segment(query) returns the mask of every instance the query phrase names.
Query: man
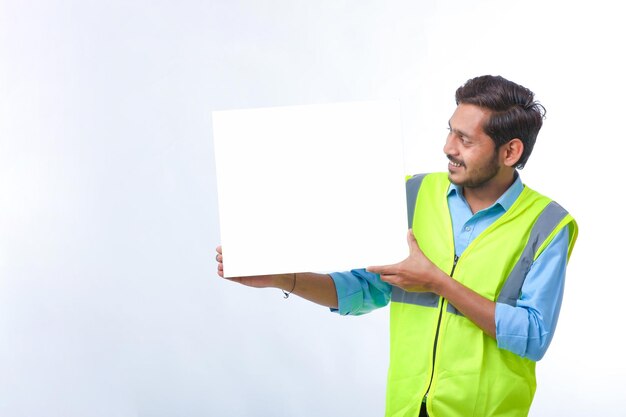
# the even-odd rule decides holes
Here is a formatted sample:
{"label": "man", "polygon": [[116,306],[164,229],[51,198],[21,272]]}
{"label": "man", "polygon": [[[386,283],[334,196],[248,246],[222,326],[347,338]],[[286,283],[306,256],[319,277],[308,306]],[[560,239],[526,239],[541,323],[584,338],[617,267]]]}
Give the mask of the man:
{"label": "man", "polygon": [[[417,175],[407,180],[407,199],[410,229],[407,238],[411,254],[395,265],[378,266],[327,275],[304,273],[232,278],[243,284],[259,287],[276,287],[329,307],[341,314],[362,314],[390,303],[391,354],[388,379],[386,416],[407,416],[456,417],[527,416],[535,391],[535,364],[544,354],[554,333],[562,299],[566,266],[577,236],[577,223],[561,206],[523,185],[517,171],[527,162],[546,113],[528,89],[498,76],[482,76],[471,79],[456,91],[457,107],[449,121],[449,133],[443,150],[449,160],[447,173]],[[222,250],[217,247],[218,274],[223,277]]]}

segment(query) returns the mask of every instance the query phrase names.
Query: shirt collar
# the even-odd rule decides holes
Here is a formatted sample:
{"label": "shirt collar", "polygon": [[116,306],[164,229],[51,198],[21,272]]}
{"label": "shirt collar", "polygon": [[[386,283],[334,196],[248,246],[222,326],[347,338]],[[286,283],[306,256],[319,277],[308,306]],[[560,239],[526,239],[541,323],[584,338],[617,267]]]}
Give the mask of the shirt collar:
{"label": "shirt collar", "polygon": [[[510,208],[517,199],[522,192],[524,187],[521,178],[517,172],[515,172],[515,178],[514,182],[500,197],[492,206],[499,205],[506,211]],[[451,183],[448,190],[448,196],[455,194],[464,200],[462,192],[462,187],[455,184]]]}

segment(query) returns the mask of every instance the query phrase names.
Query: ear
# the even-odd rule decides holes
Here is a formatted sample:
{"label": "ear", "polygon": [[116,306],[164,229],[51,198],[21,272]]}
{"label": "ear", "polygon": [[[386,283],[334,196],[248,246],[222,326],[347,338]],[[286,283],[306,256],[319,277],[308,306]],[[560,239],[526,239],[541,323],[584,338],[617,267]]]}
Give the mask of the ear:
{"label": "ear", "polygon": [[524,145],[522,141],[517,138],[512,139],[501,147],[501,156],[503,160],[504,165],[511,167],[514,167],[518,162],[522,155],[524,149]]}

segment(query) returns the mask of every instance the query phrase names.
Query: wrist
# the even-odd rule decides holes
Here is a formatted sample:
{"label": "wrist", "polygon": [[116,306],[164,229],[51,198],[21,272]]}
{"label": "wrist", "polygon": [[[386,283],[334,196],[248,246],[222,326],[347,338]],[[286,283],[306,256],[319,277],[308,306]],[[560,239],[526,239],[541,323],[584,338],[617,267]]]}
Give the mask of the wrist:
{"label": "wrist", "polygon": [[436,294],[445,298],[446,290],[452,278],[439,269],[433,280],[431,286],[430,291]]}
{"label": "wrist", "polygon": [[289,292],[292,290],[294,282],[295,274],[293,273],[287,273],[285,274],[278,274],[273,276],[273,287]]}

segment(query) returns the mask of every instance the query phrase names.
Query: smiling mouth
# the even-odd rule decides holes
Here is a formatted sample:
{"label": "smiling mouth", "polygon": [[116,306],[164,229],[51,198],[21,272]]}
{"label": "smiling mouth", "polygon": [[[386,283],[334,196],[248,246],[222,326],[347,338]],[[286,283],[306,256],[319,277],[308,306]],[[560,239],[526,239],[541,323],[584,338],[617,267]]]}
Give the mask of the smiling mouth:
{"label": "smiling mouth", "polygon": [[450,165],[452,165],[454,167],[458,168],[463,166],[463,164],[459,162],[457,162],[450,157],[448,157]]}

